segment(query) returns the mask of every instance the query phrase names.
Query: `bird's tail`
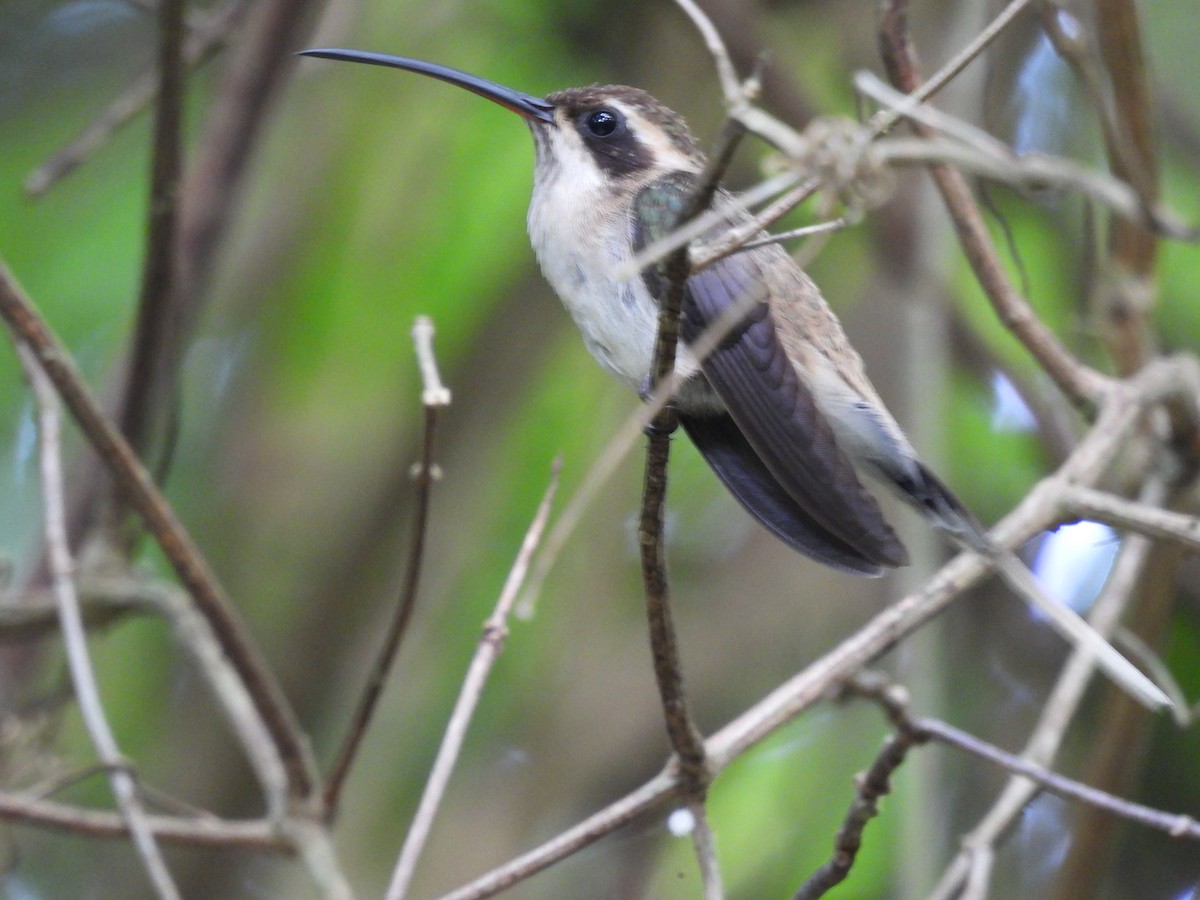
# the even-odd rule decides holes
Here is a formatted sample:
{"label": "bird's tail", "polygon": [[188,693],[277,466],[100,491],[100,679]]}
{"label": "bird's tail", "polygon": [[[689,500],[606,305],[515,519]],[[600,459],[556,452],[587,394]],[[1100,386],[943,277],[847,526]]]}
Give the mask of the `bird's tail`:
{"label": "bird's tail", "polygon": [[916,476],[910,479],[911,484],[898,485],[905,498],[922,510],[934,525],[944,532],[961,548],[984,556],[993,563],[998,573],[1016,594],[1043,613],[1056,630],[1075,647],[1092,653],[1098,666],[1116,683],[1135,699],[1152,710],[1171,706],[1171,702],[1163,691],[1115,649],[1111,643],[1065,603],[1049,596],[1035,576],[1014,553],[993,541],[979,522],[941,481],[918,461]]}

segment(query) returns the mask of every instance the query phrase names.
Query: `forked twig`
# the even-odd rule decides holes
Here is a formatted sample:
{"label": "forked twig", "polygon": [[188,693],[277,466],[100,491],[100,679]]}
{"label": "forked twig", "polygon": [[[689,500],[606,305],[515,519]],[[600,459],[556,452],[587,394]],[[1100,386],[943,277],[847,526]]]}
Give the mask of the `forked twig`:
{"label": "forked twig", "polygon": [[[692,836],[707,899],[719,900],[723,893],[711,835],[703,809],[709,776],[703,738],[695,725],[687,703],[667,579],[664,529],[668,464],[671,436],[679,423],[672,407],[664,405],[654,416],[648,428],[642,505],[638,532],[649,635],[654,670],[667,732],[684,780],[687,798],[697,825]],[[660,308],[649,379],[652,391],[676,374],[675,360],[687,280],[691,272],[687,244],[673,251],[664,263],[665,291]],[[672,231],[709,207],[744,129],[731,119],[722,131],[714,151],[688,200],[672,222]]]}
{"label": "forked twig", "polygon": [[414,609],[423,562],[431,491],[438,474],[433,458],[435,428],[439,411],[450,404],[452,394],[441,382],[433,349],[434,326],[427,316],[419,316],[411,331],[423,385],[424,430],[421,459],[412,472],[417,488],[410,547],[404,579],[397,605],[387,631],[330,772],[323,795],[324,816],[330,821],[336,816],[342,789],[378,702]]}

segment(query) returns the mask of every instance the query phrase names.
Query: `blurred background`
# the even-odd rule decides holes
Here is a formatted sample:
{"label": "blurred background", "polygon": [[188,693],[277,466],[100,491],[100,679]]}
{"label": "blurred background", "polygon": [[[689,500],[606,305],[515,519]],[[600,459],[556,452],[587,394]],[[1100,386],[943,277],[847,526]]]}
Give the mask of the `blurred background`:
{"label": "blurred background", "polygon": [[[398,592],[407,550],[423,413],[409,329],[419,313],[435,319],[437,353],[454,402],[439,421],[426,568],[412,625],[347,789],[335,835],[347,872],[364,897],[384,888],[468,661],[558,455],[563,458],[559,510],[637,400],[597,368],[538,270],[524,230],[533,156],[527,129],[506,110],[414,74],[287,58],[204,282],[204,307],[185,348],[176,405],[180,429],[165,486],[279,673],[324,765],[333,757]],[[489,684],[415,884],[414,896],[434,896],[541,842],[656,774],[668,753],[645,636],[635,525],[642,463],[635,451],[587,514],[545,583],[533,619],[516,622]],[[154,15],[125,0],[5,0],[0,10],[0,255],[59,332],[97,389],[111,396],[130,342],[144,249],[151,120],[145,111],[37,201],[21,183],[155,65]],[[914,173],[859,226],[832,237],[810,267],[914,443],[983,521],[994,522],[1060,460],[1079,424],[996,320],[970,275],[925,178]],[[915,555],[913,569],[873,582],[831,572],[796,556],[752,523],[682,438],[672,454],[668,553],[689,693],[700,727],[712,732],[846,636],[941,561],[946,549],[894,503],[886,507]],[[315,13],[298,46],[342,46],[429,58],[538,94],[594,81],[635,84],[681,112],[705,144],[721,126],[721,98],[703,42],[671,2],[335,0]],[[821,706],[785,728],[721,776],[711,795],[718,847],[731,897],[787,897],[828,855],[854,786],[888,731],[875,708]],[[95,636],[102,690],[122,747],[149,785],[226,816],[261,812],[250,773],[197,675],[160,621],[132,617]],[[1063,643],[1000,589],[987,584],[883,662],[912,689],[914,707],[1018,751],[1065,655]],[[764,105],[800,127],[815,116],[859,114],[849,79],[858,68],[879,72],[874,2],[709,0],[742,73],[764,58]],[[995,897],[1200,897],[1196,848],[1122,823],[1086,882],[1067,877],[1091,820],[1057,798],[1043,797],[1029,807],[996,862]],[[900,773],[841,897],[921,897],[1003,783],[1002,773],[938,748],[923,748]],[[1076,78],[1049,46],[1031,18],[947,90],[942,104],[1023,149],[1068,154],[1104,167],[1095,121]],[[992,187],[986,197],[1011,234],[1011,269],[1041,315],[1083,359],[1108,368],[1086,301],[1102,245],[1095,213],[1070,195],[1021,196]],[[1142,2],[1166,204],[1192,221],[1200,220],[1200,25],[1190,3]],[[76,710],[62,703],[64,664],[55,640],[35,648],[5,643],[3,773],[10,789],[92,759]],[[700,891],[689,840],[669,836],[664,809],[511,891],[510,897],[697,897]],[[145,884],[129,846],[9,825],[3,829],[1,891],[12,898],[139,897]],[[1095,688],[1058,767],[1087,781],[1098,743],[1126,747],[1120,793],[1175,811],[1200,810],[1200,739],[1162,720],[1113,735],[1101,729],[1108,691]],[[37,569],[40,513],[31,401],[13,353],[0,354],[0,545],[17,588]],[[244,852],[169,848],[167,855],[190,897],[310,897],[313,890],[294,861]],[[1165,350],[1197,349],[1196,247],[1162,246],[1155,326]],[[1161,637],[1167,662],[1192,697],[1200,691],[1194,567],[1171,560],[1159,585],[1176,612]],[[1111,532],[1061,530],[1055,546],[1028,549],[1085,608],[1116,548]],[[928,72],[966,43],[998,7],[987,2],[913,2],[913,34]],[[228,62],[224,50],[191,71],[187,93],[188,154],[204,144]],[[747,186],[757,177],[766,151],[747,144],[729,182]],[[107,804],[108,786],[93,778],[65,795],[74,802]],[[1088,26],[1091,5],[1066,3]],[[148,548],[140,564],[167,573]]]}

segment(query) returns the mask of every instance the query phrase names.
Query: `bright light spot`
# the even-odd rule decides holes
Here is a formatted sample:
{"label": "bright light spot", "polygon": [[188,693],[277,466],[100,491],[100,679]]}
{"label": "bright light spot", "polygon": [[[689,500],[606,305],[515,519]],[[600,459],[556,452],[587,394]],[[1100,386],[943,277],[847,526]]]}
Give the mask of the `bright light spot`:
{"label": "bright light spot", "polygon": [[1057,12],[1057,18],[1059,27],[1065,37],[1072,41],[1077,41],[1081,38],[1083,31],[1082,24],[1078,18],[1064,9],[1059,8]]}
{"label": "bright light spot", "polygon": [[1036,428],[1036,421],[1031,411],[1010,380],[1001,371],[993,370],[991,377],[991,386],[994,400],[991,421],[992,428],[997,431],[1031,431]]}
{"label": "bright light spot", "polygon": [[1012,103],[1018,112],[1013,137],[1013,148],[1019,154],[1034,152],[1053,153],[1061,151],[1064,141],[1064,133],[1073,116],[1072,101],[1067,79],[1069,72],[1067,65],[1057,53],[1048,37],[1042,33],[1021,67],[1013,85]]}
{"label": "bright light spot", "polygon": [[1021,887],[1017,896],[1037,896],[1043,894],[1048,883],[1060,869],[1071,843],[1071,832],[1065,823],[1067,808],[1065,801],[1059,798],[1043,794],[1028,805],[1022,813],[1016,840],[1022,850]]}
{"label": "bright light spot", "polygon": [[1083,613],[1089,608],[1102,586],[1118,550],[1119,542],[1115,533],[1105,525],[1088,520],[1065,526],[1046,536],[1031,567],[1050,595],[1062,601],[1078,612]]}
{"label": "bright light spot", "polygon": [[691,834],[695,826],[695,820],[691,811],[685,808],[680,808],[673,811],[668,817],[666,822],[668,830],[672,836],[679,837],[683,837]]}
{"label": "bright light spot", "polygon": [[46,895],[36,890],[23,878],[10,871],[4,877],[3,882],[6,892],[4,896],[10,900],[38,900]]}

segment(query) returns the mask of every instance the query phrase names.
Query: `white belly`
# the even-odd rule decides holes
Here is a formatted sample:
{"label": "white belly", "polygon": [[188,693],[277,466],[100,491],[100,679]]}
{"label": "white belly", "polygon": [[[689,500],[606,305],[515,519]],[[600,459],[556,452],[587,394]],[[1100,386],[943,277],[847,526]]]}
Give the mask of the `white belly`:
{"label": "white belly", "polygon": [[[647,387],[657,329],[658,306],[638,275],[621,282],[614,276],[631,260],[632,244],[628,221],[622,216],[600,215],[596,205],[574,193],[569,203],[554,203],[553,191],[536,190],[528,218],[530,238],[543,273],[561,299],[582,334],[586,347],[601,365],[635,390],[642,391]],[[678,347],[676,372],[686,378],[698,372],[698,364],[684,345]]]}

